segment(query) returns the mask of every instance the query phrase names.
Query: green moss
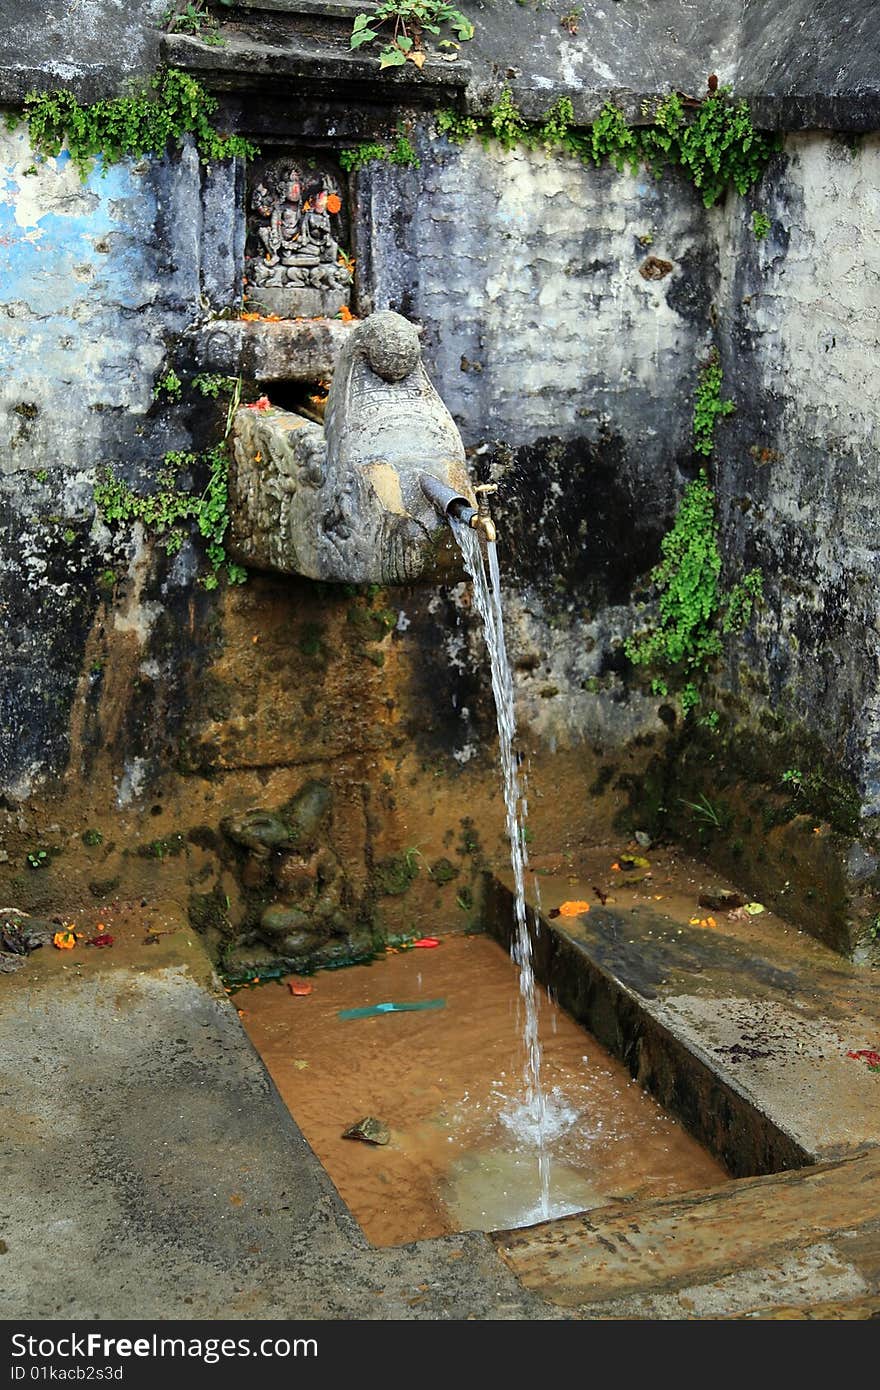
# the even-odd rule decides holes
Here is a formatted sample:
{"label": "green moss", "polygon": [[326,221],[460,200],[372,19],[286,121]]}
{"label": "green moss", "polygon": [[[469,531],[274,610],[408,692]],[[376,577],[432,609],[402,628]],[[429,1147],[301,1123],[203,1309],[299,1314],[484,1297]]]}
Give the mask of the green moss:
{"label": "green moss", "polygon": [[365,605],[354,605],[347,610],[346,621],[351,629],[354,640],[365,643],[376,643],[382,641],[396,625],[397,615],[392,610],[384,608],[375,608]]}
{"label": "green moss", "polygon": [[104,836],[99,830],[90,828],[84,831],[81,836],[81,840],[83,844],[90,847],[99,845],[103,843]]}
{"label": "green moss", "polygon": [[170,836],[156,839],[138,847],[136,851],[139,857],[161,860],[170,857],[178,857],[186,849],[186,840],[182,834],[177,833]]}
{"label": "green moss", "polygon": [[605,792],[615,776],[616,768],[611,764],[600,767],[594,780],[588,789],[590,796],[600,796]]}
{"label": "green moss", "polygon": [[478,859],[482,857],[482,844],[474,823],[470,817],[463,817],[460,823],[462,828],[459,843],[458,851],[460,855]]}
{"label": "green moss", "polygon": [[418,874],[418,865],[414,855],[405,853],[380,860],[374,867],[371,877],[371,885],[375,892],[382,896],[400,896],[406,893]]}
{"label": "green moss", "polygon": [[[861,796],[856,786],[845,778],[817,737],[800,725],[777,720],[757,738],[753,729],[731,714],[723,729],[708,730],[695,721],[684,723],[642,775],[622,777],[617,785],[629,793],[630,805],[619,828],[638,823],[654,833],[682,833],[694,828],[695,823],[681,800],[696,802],[702,794],[715,804],[720,788],[736,789],[743,808],[734,833],[751,841],[803,817],[807,835],[820,821],[842,836],[863,835]],[[784,775],[798,768],[800,781],[796,784]]]}
{"label": "green moss", "polygon": [[212,826],[202,825],[191,828],[187,833],[188,842],[208,852],[221,855],[226,847],[223,839]]}
{"label": "green moss", "polygon": [[326,653],[322,641],[324,630],[323,626],[317,623],[306,623],[303,628],[298,643],[298,648],[302,655],[311,658],[325,657]]}
{"label": "green moss", "polygon": [[447,857],[441,857],[432,863],[429,870],[431,878],[439,885],[445,885],[459,876],[460,868],[452,863]]}
{"label": "green moss", "polygon": [[88,885],[89,891],[96,899],[103,899],[111,897],[120,887],[121,880],[119,876],[114,876],[103,879],[90,881]]}
{"label": "green moss", "polygon": [[229,897],[216,885],[209,893],[203,894],[191,892],[188,902],[188,917],[194,929],[202,935],[215,935],[222,940],[229,940],[233,931],[229,916]]}

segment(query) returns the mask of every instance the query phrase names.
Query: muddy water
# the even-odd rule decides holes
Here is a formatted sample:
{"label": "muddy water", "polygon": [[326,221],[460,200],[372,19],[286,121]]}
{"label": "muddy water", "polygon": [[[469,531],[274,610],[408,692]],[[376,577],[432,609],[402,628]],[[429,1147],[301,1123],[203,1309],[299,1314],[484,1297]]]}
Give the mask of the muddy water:
{"label": "muddy water", "polygon": [[[541,1219],[537,1143],[522,1120],[522,1037],[517,970],[501,947],[485,937],[448,937],[437,950],[417,949],[389,956],[375,965],[317,974],[311,995],[297,998],[281,983],[243,991],[234,996],[245,1026],[294,1117],[371,1242],[386,1246],[465,1229],[503,1229]],[[553,1128],[549,1138],[552,1215],[594,1207],[617,1197],[662,1195],[725,1182],[725,1171],[629,1079],[627,1072],[539,990],[545,1088],[552,1101]],[[337,1011],[392,1001],[439,999],[444,1008],[341,1021]],[[382,1147],[340,1137],[345,1128],[367,1114],[388,1124],[392,1140]]]}

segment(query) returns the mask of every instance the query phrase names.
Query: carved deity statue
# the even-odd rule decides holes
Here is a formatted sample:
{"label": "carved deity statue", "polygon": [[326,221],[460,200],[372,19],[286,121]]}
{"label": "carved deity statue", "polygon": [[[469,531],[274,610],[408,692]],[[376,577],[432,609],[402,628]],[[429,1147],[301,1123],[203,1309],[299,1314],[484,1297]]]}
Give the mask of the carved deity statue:
{"label": "carved deity statue", "polygon": [[[315,174],[305,186],[298,167],[287,160],[266,166],[252,193],[247,277],[258,301],[265,297],[265,307],[282,311],[282,315],[297,311],[307,316],[310,310],[330,312],[324,298],[335,295],[337,309],[346,298],[351,281],[351,270],[341,258],[334,223],[342,209],[342,201],[332,174]],[[274,294],[281,291],[315,291],[304,296]],[[319,299],[322,309],[315,309]]]}

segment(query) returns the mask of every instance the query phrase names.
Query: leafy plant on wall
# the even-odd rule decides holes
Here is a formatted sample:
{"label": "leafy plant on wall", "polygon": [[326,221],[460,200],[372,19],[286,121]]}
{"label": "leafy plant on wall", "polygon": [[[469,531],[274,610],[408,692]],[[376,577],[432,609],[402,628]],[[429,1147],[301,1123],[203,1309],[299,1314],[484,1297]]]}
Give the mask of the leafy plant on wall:
{"label": "leafy plant on wall", "polygon": [[[246,582],[246,570],[229,559],[226,548],[226,537],[230,522],[228,481],[230,436],[235,413],[241,399],[241,378],[202,375],[194,378],[192,384],[202,395],[216,399],[227,394],[223,439],[201,454],[182,451],[167,452],[157,473],[155,489],[146,495],[136,492],[110,468],[102,469],[93,493],[98,510],[105,523],[126,527],[138,522],[162,544],[168,554],[176,554],[194,531],[202,538],[209,569],[201,581],[205,589],[216,589],[223,573],[231,585]],[[179,395],[183,385],[172,369],[158,383],[166,389],[169,375],[175,377]],[[185,481],[201,475],[204,481],[200,489]],[[251,408],[264,408],[264,397]]]}
{"label": "leafy plant on wall", "polygon": [[[64,89],[26,95],[22,112],[34,151],[44,157],[55,157],[65,147],[84,182],[98,157],[102,162],[102,170],[127,157],[162,156],[172,142],[182,144],[185,135],[191,136],[203,162],[237,157],[250,158],[257,153],[256,147],[242,136],[218,132],[211,119],[219,104],[190,74],[170,68],[159,73],[129,95],[102,99],[83,106],[71,91]],[[6,122],[13,129],[21,118],[13,113]]]}
{"label": "leafy plant on wall", "polygon": [[[474,25],[458,9],[442,0],[386,0],[369,15],[358,15],[354,22],[350,40],[351,50],[376,42],[382,43],[379,55],[379,69],[403,65],[408,61],[421,68],[426,60],[424,35],[439,36],[445,28],[454,33],[459,41],[468,41],[474,36]],[[453,56],[460,44],[447,36],[436,41],[438,48]]]}
{"label": "leafy plant on wall", "polygon": [[[723,651],[723,636],[745,629],[763,592],[763,576],[758,569],[749,571],[726,592],[721,581],[722,565],[715,497],[704,468],[697,477],[686,486],[673,525],[661,541],[661,559],[649,576],[658,596],[657,618],[649,628],[631,636],[625,643],[626,654],[634,665],[651,667],[656,673],[651,685],[654,694],[665,695],[675,686],[685,714],[702,701],[698,685]],[[694,406],[693,425],[695,451],[707,457],[713,452],[716,422],[734,411],[734,403],[721,397],[722,367],[714,348],[699,372]]]}
{"label": "leafy plant on wall", "polygon": [[694,405],[693,420],[694,447],[697,452],[707,457],[713,452],[715,429],[718,421],[733,413],[736,408],[732,400],[721,398],[722,370],[717,351],[713,348],[706,362],[699,371],[697,392]]}
{"label": "leafy plant on wall", "polygon": [[722,569],[714,495],[703,469],[697,478],[687,485],[672,527],[661,542],[661,560],[651,573],[651,580],[658,592],[658,619],[652,627],[629,638],[624,647],[631,662],[663,672],[651,683],[655,694],[669,694],[669,679],[677,686],[685,713],[700,702],[698,683],[722,651],[722,636],[746,628],[763,590],[762,574],[753,569],[725,593],[720,578]]}
{"label": "leafy plant on wall", "polygon": [[504,89],[493,106],[482,114],[464,114],[452,109],[438,111],[437,130],[457,145],[477,137],[486,146],[495,141],[504,149],[541,149],[597,166],[607,162],[621,172],[628,169],[634,174],[644,167],[657,179],[669,168],[678,168],[694,184],[707,208],[716,204],[731,186],[742,196],[759,180],[773,152],[780,148],[780,137],[755,130],[745,101],[735,101],[729,88],[716,87],[686,109],[678,93],[671,93],[651,110],[646,104],[641,122],[630,123],[623,110],[608,101],[590,125],[576,126],[572,101],[567,97],[558,98],[539,122],[530,120],[517,108],[510,89]]}

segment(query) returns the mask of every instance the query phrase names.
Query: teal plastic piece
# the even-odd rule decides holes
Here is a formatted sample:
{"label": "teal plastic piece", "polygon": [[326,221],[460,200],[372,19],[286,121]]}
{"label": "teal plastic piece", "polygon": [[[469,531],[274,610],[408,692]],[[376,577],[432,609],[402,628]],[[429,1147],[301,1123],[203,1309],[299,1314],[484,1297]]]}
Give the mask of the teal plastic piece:
{"label": "teal plastic piece", "polygon": [[408,1002],[384,1002],[376,1005],[338,1011],[338,1018],[345,1020],[357,1019],[397,1012],[418,1011],[445,1007],[445,998]]}

